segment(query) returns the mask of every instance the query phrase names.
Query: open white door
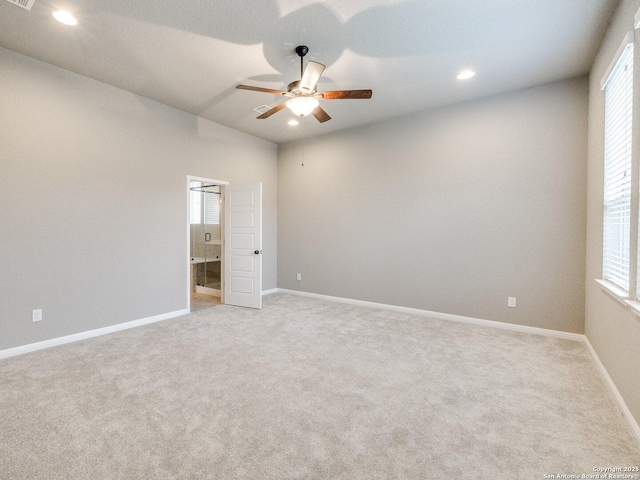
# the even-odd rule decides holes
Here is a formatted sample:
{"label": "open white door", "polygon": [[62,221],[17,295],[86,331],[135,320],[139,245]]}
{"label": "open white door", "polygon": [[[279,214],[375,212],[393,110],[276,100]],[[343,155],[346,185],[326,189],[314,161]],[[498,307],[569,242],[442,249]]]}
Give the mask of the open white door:
{"label": "open white door", "polygon": [[225,186],[225,269],[224,300],[226,304],[260,309],[262,305],[262,290],[261,281],[262,259],[262,183],[254,184],[232,184]]}

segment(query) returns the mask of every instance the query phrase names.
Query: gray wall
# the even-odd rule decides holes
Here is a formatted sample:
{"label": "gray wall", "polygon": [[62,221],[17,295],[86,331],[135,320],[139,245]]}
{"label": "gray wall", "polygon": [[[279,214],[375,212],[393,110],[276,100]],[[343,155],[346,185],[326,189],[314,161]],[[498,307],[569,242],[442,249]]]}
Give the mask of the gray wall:
{"label": "gray wall", "polygon": [[[600,82],[623,39],[626,32],[632,30],[634,25],[634,15],[640,6],[638,0],[623,0],[620,5],[593,65],[590,78],[588,155],[587,238],[586,285],[586,310],[585,333],[621,394],[636,420],[640,422],[640,318],[634,315],[606,294],[594,280],[602,277],[603,197],[604,109],[604,93],[600,88]],[[636,51],[640,48],[636,42]]]}
{"label": "gray wall", "polygon": [[[132,94],[0,48],[0,349],[8,348],[186,308],[187,300],[187,210],[186,175],[196,175],[238,183],[263,181],[264,200],[263,289],[276,288],[277,146]],[[31,311],[36,308],[44,309],[44,322],[31,322]]]}
{"label": "gray wall", "polygon": [[[587,104],[588,80],[583,78],[557,83],[316,138],[279,146],[278,203],[278,287],[572,332],[583,333],[584,293]],[[507,296],[517,296],[517,309],[507,308]],[[295,281],[299,271],[303,281]]]}

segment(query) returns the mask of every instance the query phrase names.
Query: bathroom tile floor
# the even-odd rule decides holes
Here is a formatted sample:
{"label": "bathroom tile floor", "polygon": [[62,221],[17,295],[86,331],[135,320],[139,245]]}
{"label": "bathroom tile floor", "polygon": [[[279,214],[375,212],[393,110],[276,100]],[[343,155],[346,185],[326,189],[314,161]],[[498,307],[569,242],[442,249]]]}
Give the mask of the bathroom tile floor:
{"label": "bathroom tile floor", "polygon": [[217,306],[221,304],[219,297],[193,292],[191,292],[191,312],[198,311]]}

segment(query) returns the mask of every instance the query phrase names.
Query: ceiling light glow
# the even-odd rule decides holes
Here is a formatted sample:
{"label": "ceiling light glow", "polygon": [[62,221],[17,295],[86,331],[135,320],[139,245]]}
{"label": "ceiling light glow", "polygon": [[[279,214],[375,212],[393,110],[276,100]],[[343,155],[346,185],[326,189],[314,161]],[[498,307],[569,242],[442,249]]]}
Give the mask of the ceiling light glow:
{"label": "ceiling light glow", "polygon": [[463,70],[458,74],[456,78],[460,80],[464,80],[472,78],[474,75],[475,77],[476,72],[472,70]]}
{"label": "ceiling light glow", "polygon": [[293,126],[299,125],[299,122],[297,120],[293,120],[293,119],[288,121],[288,125]]}
{"label": "ceiling light glow", "polygon": [[303,117],[311,113],[319,104],[319,102],[316,98],[308,96],[300,96],[292,98],[286,102],[286,106],[295,114],[301,117]]}
{"label": "ceiling light glow", "polygon": [[77,25],[78,21],[72,14],[66,11],[62,10],[58,10],[53,13],[54,18],[60,22],[66,25],[72,26]]}

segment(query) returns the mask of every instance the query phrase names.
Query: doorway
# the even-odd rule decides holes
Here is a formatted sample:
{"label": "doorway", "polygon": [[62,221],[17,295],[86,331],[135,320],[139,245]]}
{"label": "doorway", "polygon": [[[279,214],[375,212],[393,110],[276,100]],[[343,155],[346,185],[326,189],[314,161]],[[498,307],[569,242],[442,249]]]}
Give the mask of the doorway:
{"label": "doorway", "polygon": [[261,309],[262,302],[262,183],[242,184],[231,184],[225,181],[187,175],[186,189],[187,219],[187,309],[191,311],[212,307],[222,303],[236,306]]}
{"label": "doorway", "polygon": [[210,308],[223,303],[224,265],[224,187],[228,182],[211,179],[188,176],[187,180],[188,192],[188,277],[189,307],[190,311],[196,311]]}

